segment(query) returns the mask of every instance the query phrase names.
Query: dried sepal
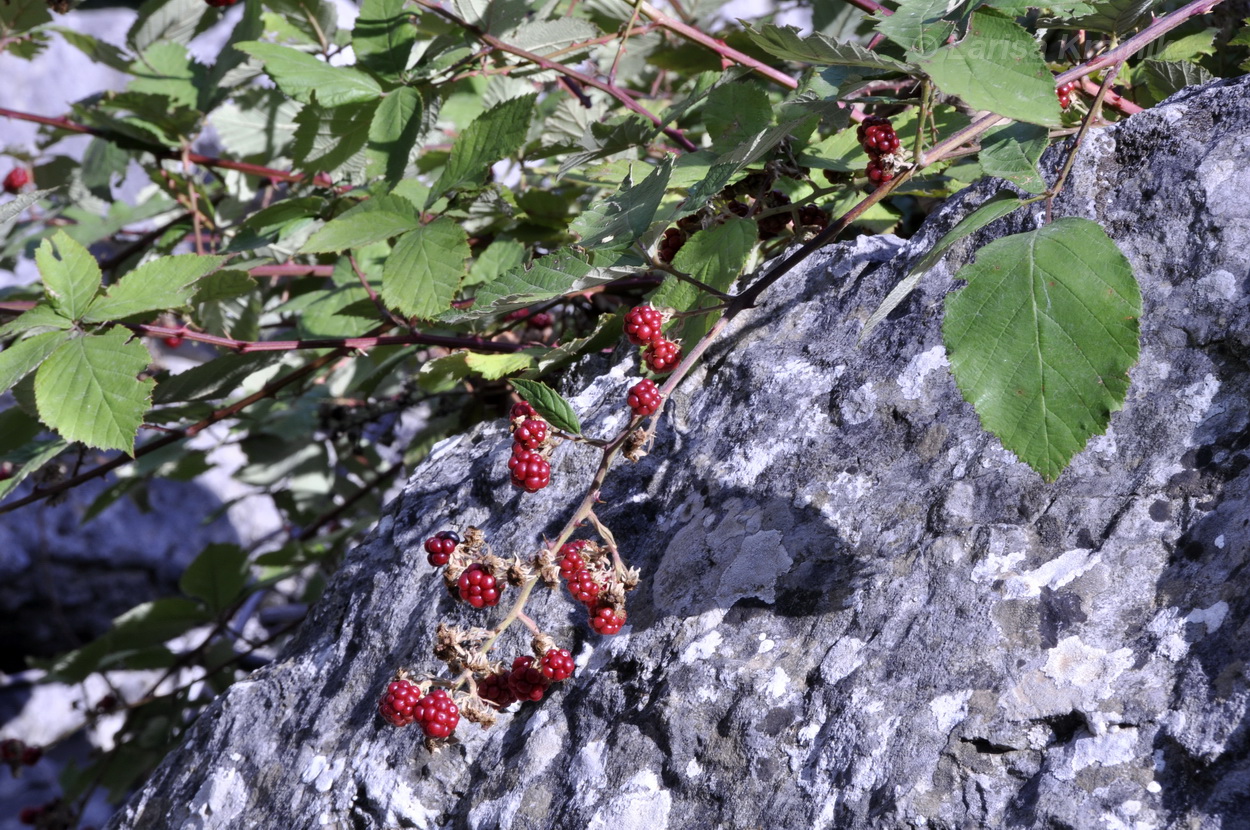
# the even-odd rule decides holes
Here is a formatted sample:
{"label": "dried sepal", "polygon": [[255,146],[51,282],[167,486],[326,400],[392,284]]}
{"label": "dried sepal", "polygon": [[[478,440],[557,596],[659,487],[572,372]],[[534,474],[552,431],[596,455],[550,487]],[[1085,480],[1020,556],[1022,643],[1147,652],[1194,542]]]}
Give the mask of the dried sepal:
{"label": "dried sepal", "polygon": [[644,448],[648,441],[648,436],[646,431],[640,428],[631,432],[626,439],[622,452],[623,456],[630,461],[635,463],[639,461],[648,454]]}
{"label": "dried sepal", "polygon": [[533,637],[531,643],[531,649],[536,658],[541,659],[548,651],[558,648],[554,639],[545,633],[540,633]]}
{"label": "dried sepal", "polygon": [[491,705],[475,695],[457,698],[457,704],[463,717],[470,722],[478,724],[482,729],[487,729],[498,721],[496,710]]}

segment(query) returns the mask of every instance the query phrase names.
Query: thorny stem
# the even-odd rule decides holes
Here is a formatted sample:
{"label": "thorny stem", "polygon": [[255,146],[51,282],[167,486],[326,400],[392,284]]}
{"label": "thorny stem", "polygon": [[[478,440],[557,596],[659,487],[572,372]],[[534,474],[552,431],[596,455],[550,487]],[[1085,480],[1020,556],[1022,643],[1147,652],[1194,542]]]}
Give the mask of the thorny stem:
{"label": "thorny stem", "polygon": [[291,351],[307,349],[339,348],[349,350],[365,350],[377,347],[414,344],[440,346],[448,348],[470,348],[482,351],[501,353],[513,353],[523,350],[522,344],[497,342],[475,337],[457,337],[416,333],[406,335],[374,336],[296,340],[246,341],[199,332],[182,327],[173,327],[150,324],[123,324],[137,334],[148,336],[176,336],[221,347],[241,354],[276,351]]}
{"label": "thorny stem", "polygon": [[1052,207],[1055,197],[1060,193],[1074,164],[1077,153],[1090,127],[1096,118],[1105,95],[1121,68],[1123,64],[1119,63],[1114,66],[1105,79],[1084,117],[1080,128],[1067,155],[1065,162],[1054,184],[1046,193],[1046,209],[1045,220],[1048,224],[1051,220]]}
{"label": "thorny stem", "polygon": [[565,65],[507,43],[476,26],[470,24],[432,0],[413,0],[416,4],[444,18],[467,31],[483,42],[499,50],[519,57],[545,69],[552,70],[571,78],[584,85],[600,90],[615,98],[628,109],[648,119],[688,152],[699,149],[679,129],[664,126],[663,121],[640,104],[627,92],[614,84],[606,83]]}

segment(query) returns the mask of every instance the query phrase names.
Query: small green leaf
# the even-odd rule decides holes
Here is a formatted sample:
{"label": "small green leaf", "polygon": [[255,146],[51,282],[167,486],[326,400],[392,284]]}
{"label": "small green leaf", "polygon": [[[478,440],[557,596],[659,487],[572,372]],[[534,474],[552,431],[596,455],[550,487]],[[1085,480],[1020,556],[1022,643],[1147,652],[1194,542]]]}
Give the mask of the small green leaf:
{"label": "small green leaf", "polygon": [[146,369],[151,360],[148,350],[127,331],[115,328],[102,335],[80,337],[63,344],[40,366],[35,375],[35,392],[40,418],[64,438],[102,449],[119,449],[133,455],[136,436],[150,402],[154,380],[138,380],[137,375]]}
{"label": "small green leaf", "polygon": [[55,311],[47,302],[39,302],[33,307],[8,323],[0,327],[0,337],[7,337],[12,334],[29,332],[40,333],[53,330],[60,331],[68,330],[74,326],[73,322]]}
{"label": "small green leaf", "polygon": [[218,272],[212,275],[212,279],[199,281],[195,285],[195,292],[190,301],[193,305],[233,298],[245,295],[256,289],[256,282],[246,271],[232,270]]}
{"label": "small green leaf", "polygon": [[0,227],[16,217],[29,207],[60,188],[38,190],[19,194],[12,199],[0,205]]}
{"label": "small green leaf", "polygon": [[618,248],[630,245],[647,230],[666,191],[666,186],[672,171],[672,161],[666,157],[663,162],[652,171],[642,183],[636,186],[627,178],[617,193],[595,204],[591,205],[570,224],[569,230],[581,236],[579,243],[583,248],[590,249],[601,247]]}
{"label": "small green leaf", "polygon": [[308,42],[324,49],[328,45],[334,45],[337,31],[338,15],[336,4],[330,0],[265,0],[264,5],[273,11],[285,27],[301,34]]}
{"label": "small green leaf", "polygon": [[179,582],[181,590],[190,597],[203,600],[208,611],[214,615],[227,609],[245,587],[249,575],[247,554],[238,545],[225,543],[209,545],[188,565]]}
{"label": "small green leaf", "polygon": [[[36,472],[69,446],[69,442],[59,438],[30,441],[13,451],[5,454],[0,460],[12,463],[14,467],[10,477],[0,482],[0,498],[7,496],[27,477]],[[20,410],[8,410],[20,414]]]}
{"label": "small green leaf", "polygon": [[42,242],[36,253],[36,261],[52,305],[59,313],[72,320],[78,320],[85,311],[101,286],[101,271],[94,257],[80,244],[67,235],[62,229]]}
{"label": "small green leaf", "polygon": [[972,403],[986,429],[998,436],[1004,446],[1048,480],[1054,480],[1094,434],[1104,433],[1112,412],[1122,408],[1129,382],[1128,369],[1137,361],[1141,294],[1128,261],[1098,224],[1085,219],[1068,216],[1038,230],[997,239],[978,252],[976,262],[963,268],[957,276],[969,284],[947,300],[943,332],[953,374],[965,399]]}
{"label": "small green leaf", "polygon": [[35,335],[15,342],[0,352],[0,394],[7,391],[46,359],[57,347],[68,339],[69,333],[62,331],[54,331]]}
{"label": "small green leaf", "polygon": [[259,352],[246,354],[226,354],[177,374],[165,377],[155,389],[154,400],[159,404],[220,398],[235,392],[249,376],[265,369],[281,359],[282,352]]}
{"label": "small green leaf", "polygon": [[739,82],[716,87],[709,95],[704,111],[704,120],[708,135],[716,142],[730,138],[742,140],[767,128],[773,122],[773,108],[766,92],[756,84]]}
{"label": "small green leaf", "polygon": [[581,431],[580,423],[575,411],[569,403],[554,390],[540,381],[513,379],[511,383],[521,397],[528,402],[555,428],[574,435],[580,435]]}
{"label": "small green leaf", "polygon": [[[908,52],[924,55],[939,47],[953,29],[953,24],[943,19],[949,10],[947,0],[903,0],[891,15],[879,18],[875,29]],[[1033,0],[1040,3],[1044,0]]]}
{"label": "small green leaf", "polygon": [[440,217],[432,223],[402,235],[383,268],[382,297],[389,307],[398,309],[407,316],[429,319],[448,309],[465,272],[464,264],[470,253],[465,231],[449,217]]}
{"label": "small green leaf", "polygon": [[76,48],[91,60],[120,72],[128,72],[132,59],[121,49],[106,41],[100,40],[88,34],[77,32],[66,27],[58,27],[51,27],[51,29],[61,35],[68,43]]}
{"label": "small green leaf", "polygon": [[398,183],[406,173],[410,156],[422,131],[424,114],[421,95],[415,88],[402,87],[393,91],[379,104],[369,128],[367,155],[368,162],[367,174],[371,176],[384,176],[388,182]]}
{"label": "small green leaf", "polygon": [[816,33],[802,38],[797,28],[790,26],[781,27],[771,24],[766,25],[757,30],[748,24],[746,30],[749,37],[757,46],[770,54],[783,59],[822,66],[830,65],[854,66],[891,71],[907,71],[907,65],[866,49],[852,42],[841,43]]}
{"label": "small green leaf", "polygon": [[986,175],[995,176],[1013,182],[1022,189],[1035,194],[1043,193],[1047,186],[1038,171],[1037,164],[1048,143],[1048,132],[1044,127],[1020,122],[1016,122],[992,129],[986,133],[981,142],[981,150],[978,156],[983,171]]}
{"label": "small green leaf", "polygon": [[562,249],[530,263],[509,270],[479,289],[474,306],[466,312],[456,312],[443,318],[449,322],[473,319],[526,306],[605,283],[632,274],[634,268],[597,267],[588,263],[586,255]]}
{"label": "small green leaf", "polygon": [[294,143],[291,150],[292,155],[308,171],[330,173],[333,178],[361,182],[365,179],[366,159],[365,149],[368,138],[368,131],[377,107],[376,102],[340,106],[330,109],[313,105],[305,106],[295,118],[296,129]]}
{"label": "small green leaf", "polygon": [[146,312],[181,308],[188,305],[195,294],[196,282],[217,270],[227,261],[227,257],[187,254],[160,258],[144,264],[127,274],[104,295],[95,297],[82,319],[86,322],[101,322],[121,319]]}
{"label": "small green leaf", "polygon": [[[1093,13],[1065,21],[1065,28],[1076,30],[1081,29],[1097,31],[1120,35],[1126,34],[1136,28],[1139,21],[1157,4],[1157,0],[1107,0],[1107,2],[1094,3]],[[1062,10],[1058,13],[1063,16]]]}
{"label": "small green leaf", "polygon": [[1139,71],[1144,70],[1146,86],[1156,101],[1161,101],[1184,88],[1211,80],[1212,76],[1203,66],[1181,61],[1168,62],[1156,60],[1145,60]]}
{"label": "small green leaf", "polygon": [[465,360],[469,370],[487,380],[497,380],[510,374],[528,369],[533,365],[534,359],[532,355],[522,353],[504,354],[482,354],[470,352],[465,352]]}
{"label": "small green leaf", "polygon": [[470,374],[465,352],[460,351],[426,361],[418,372],[417,381],[420,387],[427,392],[435,393],[448,391],[458,385],[460,381]]}
{"label": "small green leaf", "polygon": [[398,236],[421,227],[421,214],[409,201],[397,196],[384,196],[364,201],[329,222],[315,233],[301,249],[302,253],[336,252],[364,246]]}
{"label": "small green leaf", "polygon": [[126,88],[132,91],[164,96],[176,104],[191,107],[196,105],[198,94],[196,83],[197,74],[202,75],[204,67],[193,63],[184,45],[174,42],[157,42],[148,47],[138,60],[134,61],[127,71],[133,78]]}
{"label": "small green leaf", "polygon": [[[734,216],[721,224],[696,233],[685,243],[672,262],[673,266],[714,289],[727,292],[741,272],[758,239],[758,227],[754,221]],[[670,278],[651,299],[654,304],[671,307],[686,311],[719,303],[720,299],[689,284]],[[687,317],[681,328],[681,339],[687,343],[697,342],[711,327],[719,316],[715,313]],[[693,292],[685,302],[674,295],[675,302],[668,299],[668,292],[684,293],[688,289]]]}
{"label": "small green leaf", "polygon": [[919,61],[920,66],[943,92],[958,96],[975,109],[984,110],[1019,121],[1055,127],[1060,126],[1060,108],[1056,97],[1054,80],[1045,63],[1038,43],[1030,33],[1012,20],[990,10],[981,10],[973,13],[967,33],[961,41],[944,47]]}
{"label": "small green leaf", "polygon": [[256,58],[264,64],[266,72],[284,92],[303,103],[310,104],[315,92],[317,103],[323,107],[332,108],[348,104],[370,102],[382,97],[382,88],[373,77],[362,71],[349,66],[333,66],[310,55],[292,48],[273,44],[252,41],[236,44],[236,48]]}
{"label": "small green leaf", "polygon": [[136,54],[141,53],[153,44],[164,41],[186,44],[191,40],[208,8],[201,0],[147,0],[139,7],[138,15],[127,34],[127,42]]}
{"label": "small green leaf", "polygon": [[931,248],[923,257],[914,264],[907,274],[891,291],[865,323],[857,342],[862,343],[868,336],[910,293],[923,277],[954,243],[972,234],[994,221],[1012,212],[1024,204],[1016,195],[1008,191],[1000,191],[962,219]]}
{"label": "small green leaf", "polygon": [[404,0],[363,0],[352,34],[352,44],[359,66],[391,80],[398,80],[404,73],[417,38],[417,29],[409,21],[409,15],[404,8]]}
{"label": "small green leaf", "polygon": [[480,182],[491,164],[511,154],[521,147],[527,135],[535,98],[533,94],[503,101],[477,117],[454,142],[448,163],[427,200],[426,209],[449,191],[467,182]]}
{"label": "small green leaf", "polygon": [[525,246],[515,240],[497,238],[478,256],[470,268],[469,275],[461,287],[468,287],[492,281],[508,270],[521,266],[525,260],[526,252]]}

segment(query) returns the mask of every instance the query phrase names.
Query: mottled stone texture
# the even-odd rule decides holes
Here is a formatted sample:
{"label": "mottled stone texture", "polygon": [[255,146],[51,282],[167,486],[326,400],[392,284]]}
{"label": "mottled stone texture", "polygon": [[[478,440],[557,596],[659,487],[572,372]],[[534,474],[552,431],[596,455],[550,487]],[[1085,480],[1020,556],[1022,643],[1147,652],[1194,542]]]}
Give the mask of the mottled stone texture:
{"label": "mottled stone texture", "polygon": [[[1248,580],[1250,265],[1250,79],[1198,87],[1087,141],[1056,213],[1099,220],[1133,263],[1144,288],[1143,349],[1126,405],[1055,484],[1046,484],[984,432],[952,382],[939,336],[943,297],[976,245],[962,243],[878,332],[856,349],[862,323],[914,259],[996,188],[980,186],[955,198],[910,242],[871,236],[823,251],[769,292],[762,307],[738,319],[667,408],[653,454],[610,475],[602,515],[645,580],[631,599],[629,628],[614,639],[590,634],[567,599],[542,591],[531,612],[580,656],[579,674],[540,705],[529,705],[485,733],[462,725],[463,743],[430,759],[411,732],[389,729],[374,715],[376,698],[396,664],[436,668],[428,653],[436,620],[483,621],[452,603],[418,551],[423,537],[445,526],[481,525],[499,551],[529,551],[571,511],[595,462],[594,453],[561,447],[551,488],[528,497],[507,488],[508,439],[502,422],[442,446],[416,473],[369,541],[349,556],[286,656],[232,689],[197,723],[187,747],[171,757],[110,827],[819,828],[1250,827],[1246,660],[1250,655]],[[567,386],[593,435],[616,430],[635,354],[622,350],[610,360],[588,360]],[[1040,222],[1040,204],[990,228],[977,242]],[[520,635],[503,642],[505,656],[523,648]]]}

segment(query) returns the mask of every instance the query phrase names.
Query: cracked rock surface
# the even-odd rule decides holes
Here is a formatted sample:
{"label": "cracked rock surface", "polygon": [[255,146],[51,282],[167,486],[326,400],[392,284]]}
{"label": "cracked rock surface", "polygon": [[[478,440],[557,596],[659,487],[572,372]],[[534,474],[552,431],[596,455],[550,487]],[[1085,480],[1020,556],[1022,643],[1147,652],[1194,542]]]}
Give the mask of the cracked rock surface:
{"label": "cracked rock surface", "polygon": [[[918,256],[997,187],[983,184],[954,197],[911,241],[869,236],[823,250],[767,293],[760,308],[738,318],[667,407],[652,454],[609,475],[601,515],[644,580],[630,599],[628,627],[617,637],[596,637],[567,597],[540,589],[528,611],[579,658],[578,673],[539,705],[527,705],[484,732],[462,721],[459,744],[430,758],[412,732],[389,728],[375,715],[377,699],[396,665],[437,672],[429,647],[439,619],[469,624],[492,620],[453,603],[419,550],[423,538],[445,527],[481,526],[497,552],[532,553],[577,504],[598,455],[570,445],[556,451],[552,486],[531,497],[509,490],[504,422],[441,445],[387,510],[371,539],[348,557],[285,656],[228,691],[109,827],[820,828],[1250,827],[1250,759],[1247,752],[1250,517],[1250,201],[1250,77],[1192,89],[1087,141],[1055,213],[1098,220],[1132,262],[1143,287],[1142,352],[1124,408],[1054,484],[1046,484],[984,431],[952,382],[940,339],[942,300],[979,243],[1038,225],[1036,204],[956,246],[904,305],[857,350],[862,323]],[[565,386],[591,435],[612,434],[624,421],[623,393],[636,372],[636,350],[584,362]],[[522,653],[527,639],[511,632],[500,641],[501,657]]]}

